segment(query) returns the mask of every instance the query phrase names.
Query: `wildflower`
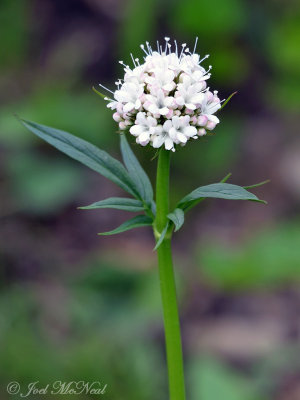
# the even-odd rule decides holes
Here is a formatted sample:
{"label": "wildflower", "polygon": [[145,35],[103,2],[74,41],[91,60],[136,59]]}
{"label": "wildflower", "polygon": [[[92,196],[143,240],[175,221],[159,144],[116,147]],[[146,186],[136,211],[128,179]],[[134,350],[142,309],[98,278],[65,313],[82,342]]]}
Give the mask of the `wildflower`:
{"label": "wildflower", "polygon": [[211,66],[206,70],[201,64],[208,56],[201,58],[196,52],[197,39],[192,53],[184,43],[179,51],[177,42],[172,46],[169,38],[165,38],[164,46],[157,42],[157,50],[153,50],[148,42],[141,47],[145,54],[143,62],[131,55],[133,68],[120,61],[124,69],[124,79],[116,82],[117,88],[114,92],[107,89],[114,97],[105,99],[109,101],[108,107],[114,110],[113,118],[119,125],[120,130],[129,130],[130,134],[136,137],[136,142],[143,146],[149,144],[155,148],[163,146],[168,150],[175,151],[177,145],[185,145],[190,138],[195,138],[206,135],[207,131],[213,130],[220,121],[214,114],[221,108],[221,102],[217,95],[217,91],[211,92],[207,85],[207,81],[210,77]]}

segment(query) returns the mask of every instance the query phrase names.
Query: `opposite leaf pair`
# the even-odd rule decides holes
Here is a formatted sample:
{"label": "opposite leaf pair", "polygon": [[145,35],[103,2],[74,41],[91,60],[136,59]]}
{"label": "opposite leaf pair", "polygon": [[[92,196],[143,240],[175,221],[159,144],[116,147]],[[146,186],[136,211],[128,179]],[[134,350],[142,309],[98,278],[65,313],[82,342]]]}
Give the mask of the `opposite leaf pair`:
{"label": "opposite leaf pair", "polygon": [[[132,151],[126,139],[125,134],[120,134],[122,156],[125,166],[120,162],[101,149],[75,136],[63,131],[21,119],[21,123],[35,134],[64,153],[99,173],[119,186],[135,198],[120,198],[112,197],[81,208],[86,209],[108,208],[124,210],[134,212],[143,212],[144,214],[138,215],[122,224],[117,228],[108,232],[100,233],[100,235],[110,235],[120,233],[138,227],[154,225],[156,210],[151,182]],[[157,240],[155,250],[162,243],[167,233],[172,234],[173,228],[175,232],[180,229],[184,222],[184,213],[206,198],[216,198],[236,200],[246,200],[264,202],[246,189],[264,184],[267,180],[254,186],[245,187],[224,183],[232,174],[228,174],[220,183],[203,186],[196,189],[179,201],[174,211],[167,215],[169,220],[162,232],[154,232]]]}

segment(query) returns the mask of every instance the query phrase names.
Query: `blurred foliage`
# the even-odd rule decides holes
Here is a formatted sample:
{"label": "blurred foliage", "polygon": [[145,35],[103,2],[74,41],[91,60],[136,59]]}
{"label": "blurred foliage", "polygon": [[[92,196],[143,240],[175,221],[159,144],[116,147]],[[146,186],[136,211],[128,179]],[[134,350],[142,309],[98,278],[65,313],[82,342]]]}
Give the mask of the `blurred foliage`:
{"label": "blurred foliage", "polygon": [[299,222],[279,226],[268,231],[262,232],[254,237],[243,245],[235,248],[230,247],[224,248],[220,243],[208,244],[201,252],[199,256],[202,272],[208,281],[221,288],[240,290],[256,287],[264,288],[272,286],[284,285],[288,283],[293,283],[296,279],[300,281],[299,257],[298,244],[300,240]]}
{"label": "blurred foliage", "polygon": [[299,45],[300,37],[300,5],[298,2],[298,7],[291,7],[288,11],[284,12],[281,19],[275,22],[268,38],[268,48],[270,56],[275,68],[275,79],[270,83],[273,102],[278,106],[287,110],[298,111],[300,102],[300,85],[299,81],[300,75],[299,71],[300,61]]}
{"label": "blurred foliage", "polygon": [[17,200],[15,207],[27,212],[38,214],[42,213],[47,214],[55,213],[64,206],[70,203],[78,194],[82,188],[82,174],[80,169],[67,162],[44,157],[30,153],[29,155],[23,152],[10,157],[6,165],[7,171],[11,180],[11,189],[13,198]]}
{"label": "blurred foliage", "polygon": [[5,39],[1,46],[0,53],[0,59],[1,67],[6,69],[12,67],[21,66],[27,55],[29,38],[28,35],[30,29],[29,28],[27,14],[27,7],[28,1],[22,0],[18,2],[14,2],[9,0],[2,0],[0,6],[0,37]]}
{"label": "blurred foliage", "polygon": [[[50,125],[53,121],[53,116],[55,117],[56,125],[60,129],[69,131],[97,144],[103,146],[113,141],[113,136],[114,128],[109,110],[105,106],[99,102],[99,98],[88,87],[83,91],[69,94],[66,88],[56,87],[42,87],[20,102],[5,105],[2,109],[0,115],[1,120],[0,125],[0,136],[1,142],[5,145],[17,147],[37,142],[36,138],[28,134],[12,115],[15,112],[20,115],[27,115],[29,120],[41,121],[45,125]],[[115,143],[117,143],[117,136],[115,135]]]}
{"label": "blurred foliage", "polygon": [[252,388],[245,378],[238,374],[228,366],[224,365],[218,361],[212,358],[204,357],[203,361],[197,360],[190,364],[190,373],[191,387],[193,391],[191,394],[191,398],[195,400],[199,399],[204,400],[220,399],[225,400],[257,400],[258,398],[254,396]]}

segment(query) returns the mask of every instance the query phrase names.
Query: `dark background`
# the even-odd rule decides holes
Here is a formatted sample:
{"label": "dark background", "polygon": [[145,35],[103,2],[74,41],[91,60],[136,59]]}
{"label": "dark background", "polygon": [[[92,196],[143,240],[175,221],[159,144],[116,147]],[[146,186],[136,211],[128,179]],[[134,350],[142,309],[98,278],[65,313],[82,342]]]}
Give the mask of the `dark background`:
{"label": "dark background", "polygon": [[[269,202],[267,206],[250,202],[206,201],[191,212],[184,227],[174,238],[175,263],[180,304],[188,395],[189,400],[300,400],[300,207],[300,150],[299,127],[300,83],[300,3],[292,0],[211,0],[207,1],[137,0],[1,0],[0,5],[0,275],[0,376],[1,398],[10,398],[5,389],[8,382],[15,380],[26,386],[35,380],[44,384],[58,380],[97,380],[108,384],[106,398],[112,400],[167,399],[167,383],[159,286],[151,230],[144,228],[113,237],[99,237],[96,233],[114,228],[128,217],[126,211],[83,211],[76,208],[107,197],[123,195],[122,191],[100,176],[66,157],[29,133],[14,118],[13,113],[34,121],[67,130],[120,157],[116,126],[106,105],[90,88],[100,82],[110,87],[123,72],[118,60],[130,61],[129,52],[141,57],[140,43],[170,36],[191,46],[199,35],[198,49],[201,55],[209,53],[214,75],[209,84],[225,98],[234,91],[239,92],[220,114],[221,121],[213,137],[190,143],[172,156],[172,203],[197,186],[218,181],[230,171],[234,174],[229,182],[246,185],[270,178],[271,183],[254,192]],[[132,146],[153,180],[157,161],[151,161],[153,150]]]}

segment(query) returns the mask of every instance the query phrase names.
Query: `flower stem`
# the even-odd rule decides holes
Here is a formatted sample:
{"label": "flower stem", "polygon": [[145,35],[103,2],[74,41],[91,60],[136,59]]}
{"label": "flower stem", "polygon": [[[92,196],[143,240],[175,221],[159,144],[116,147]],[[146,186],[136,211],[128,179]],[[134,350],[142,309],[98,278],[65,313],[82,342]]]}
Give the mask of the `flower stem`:
{"label": "flower stem", "polygon": [[[162,299],[164,322],[167,357],[170,400],[185,400],[185,392],[183,366],[180,326],[177,303],[175,282],[173,269],[171,245],[171,237],[167,235],[157,250],[161,293]],[[161,233],[167,222],[167,215],[169,211],[169,182],[170,160],[170,151],[162,149],[159,154],[157,171],[156,192],[156,201],[157,211],[154,228],[155,232]]]}

